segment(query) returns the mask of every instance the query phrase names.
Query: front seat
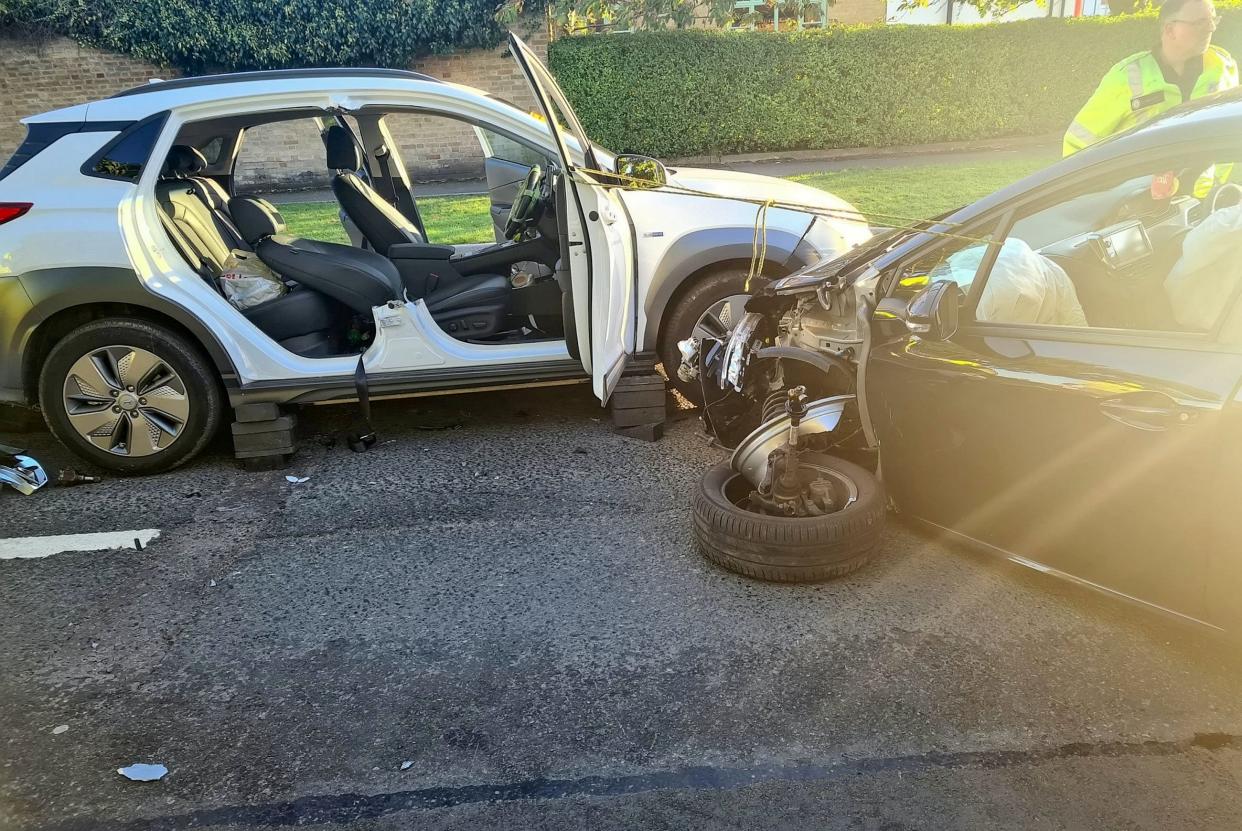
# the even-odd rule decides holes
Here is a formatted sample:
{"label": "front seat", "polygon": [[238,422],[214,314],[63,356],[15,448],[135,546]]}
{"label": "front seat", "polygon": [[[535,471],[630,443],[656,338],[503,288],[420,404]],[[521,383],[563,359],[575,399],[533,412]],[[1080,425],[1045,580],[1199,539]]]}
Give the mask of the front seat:
{"label": "front seat", "polygon": [[327,167],[335,171],[332,183],[333,193],[341,207],[376,252],[386,255],[392,245],[410,243],[426,244],[425,239],[414,224],[392,205],[385,200],[355,172],[363,166],[360,151],[348,130],[339,125],[332,125],[325,133],[323,139],[327,154]]}
{"label": "front seat", "polygon": [[404,287],[395,265],[382,255],[349,246],[288,236],[283,219],[271,202],[255,197],[233,197],[228,206],[234,222],[260,259],[275,272],[336,300],[355,312],[370,317],[372,307],[403,300]]}

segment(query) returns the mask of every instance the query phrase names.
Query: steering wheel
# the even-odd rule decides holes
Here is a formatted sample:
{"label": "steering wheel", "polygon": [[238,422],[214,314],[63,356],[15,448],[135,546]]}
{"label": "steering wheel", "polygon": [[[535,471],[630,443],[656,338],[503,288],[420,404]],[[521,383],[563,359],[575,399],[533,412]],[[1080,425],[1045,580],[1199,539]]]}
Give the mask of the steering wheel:
{"label": "steering wheel", "polygon": [[510,240],[517,241],[525,231],[537,222],[543,213],[546,198],[544,191],[545,172],[540,165],[534,165],[530,169],[515,198],[504,228],[504,237]]}
{"label": "steering wheel", "polygon": [[1226,183],[1219,186],[1213,196],[1211,204],[1211,213],[1224,208],[1231,207],[1242,204],[1242,187],[1234,183]]}

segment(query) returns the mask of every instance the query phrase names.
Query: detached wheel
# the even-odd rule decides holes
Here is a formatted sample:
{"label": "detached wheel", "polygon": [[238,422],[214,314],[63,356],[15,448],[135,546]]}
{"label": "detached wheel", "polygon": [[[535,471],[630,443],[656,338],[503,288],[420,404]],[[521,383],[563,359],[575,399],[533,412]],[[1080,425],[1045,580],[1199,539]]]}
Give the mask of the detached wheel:
{"label": "detached wheel", "polygon": [[[687,383],[681,380],[677,373],[681,360],[678,344],[689,337],[712,337],[725,340],[745,312],[745,305],[752,294],[746,292],[747,269],[733,268],[711,273],[697,280],[686,293],[681,296],[664,319],[658,344],[658,351],[671,385],[698,407],[702,405],[701,388],[698,381]],[[753,293],[770,281],[758,275],[749,287]]]}
{"label": "detached wheel", "polygon": [[72,331],[57,343],[45,360],[39,383],[40,403],[50,429],[60,441],[84,459],[121,475],[157,473],[175,468],[197,455],[212,437],[223,415],[223,398],[212,367],[195,346],[179,334],[159,325],[136,319],[118,318],[93,321]]}
{"label": "detached wheel", "polygon": [[693,500],[694,530],[701,552],[710,560],[728,570],[757,579],[790,583],[815,582],[844,576],[862,567],[872,556],[880,540],[884,523],[886,504],[882,485],[872,473],[854,464],[828,455],[803,453],[800,466],[813,471],[836,492],[837,499],[846,505],[834,513],[809,518],[793,518],[756,513],[747,507],[752,486],[725,462],[712,468],[701,479]]}

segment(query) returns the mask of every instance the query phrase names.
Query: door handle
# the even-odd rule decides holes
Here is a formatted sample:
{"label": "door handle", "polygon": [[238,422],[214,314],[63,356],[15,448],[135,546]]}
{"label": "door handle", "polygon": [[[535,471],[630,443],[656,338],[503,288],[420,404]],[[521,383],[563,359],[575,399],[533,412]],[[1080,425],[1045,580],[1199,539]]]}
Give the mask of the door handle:
{"label": "door handle", "polygon": [[1179,424],[1188,423],[1191,419],[1191,413],[1163,394],[1156,394],[1165,401],[1153,401],[1154,396],[1145,393],[1142,401],[1114,398],[1103,401],[1098,405],[1103,414],[1117,422],[1134,428],[1149,431],[1162,431]]}

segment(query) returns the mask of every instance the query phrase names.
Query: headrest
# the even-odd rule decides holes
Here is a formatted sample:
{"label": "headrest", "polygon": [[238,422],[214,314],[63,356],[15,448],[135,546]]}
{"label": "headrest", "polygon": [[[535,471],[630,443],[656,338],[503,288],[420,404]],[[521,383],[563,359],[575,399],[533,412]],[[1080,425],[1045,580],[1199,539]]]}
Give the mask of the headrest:
{"label": "headrest", "polygon": [[328,169],[355,171],[362,167],[361,159],[358,148],[351,134],[343,127],[339,125],[333,125],[327,129],[323,137],[327,155],[327,165]]}
{"label": "headrest", "polygon": [[196,149],[187,145],[174,145],[170,150],[162,168],[161,175],[166,177],[187,176],[195,175],[207,167],[206,158]]}
{"label": "headrest", "polygon": [[285,223],[278,210],[269,201],[257,197],[237,196],[229,200],[228,208],[233,220],[243,239],[252,246],[261,240],[274,235],[281,234],[285,231]]}

